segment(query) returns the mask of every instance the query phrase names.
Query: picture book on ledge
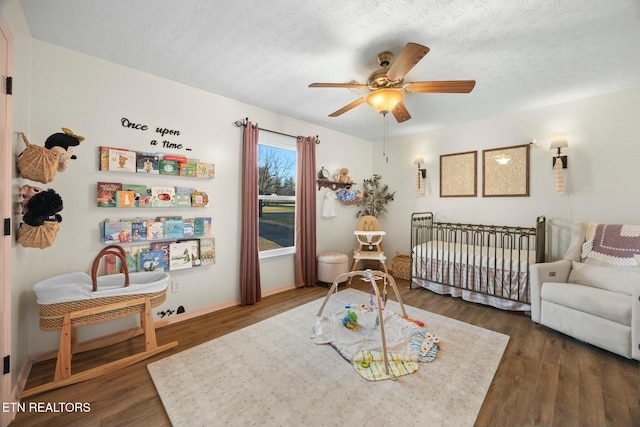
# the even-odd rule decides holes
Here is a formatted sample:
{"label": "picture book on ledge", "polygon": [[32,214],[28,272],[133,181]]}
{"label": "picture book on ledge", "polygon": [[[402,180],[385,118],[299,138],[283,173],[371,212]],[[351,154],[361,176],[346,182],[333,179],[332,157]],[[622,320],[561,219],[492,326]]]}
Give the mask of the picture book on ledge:
{"label": "picture book on ledge", "polygon": [[[167,240],[140,245],[123,246],[128,269],[130,273],[141,271],[168,271],[185,269],[211,265],[215,264],[215,238],[193,239]],[[117,274],[120,270],[120,259],[113,254],[107,254],[103,257],[102,274]]]}
{"label": "picture book on ledge", "polygon": [[158,153],[136,152],[137,169],[137,173],[158,174],[160,173],[159,164],[160,158]]}
{"label": "picture book on ledge", "polygon": [[162,250],[157,251],[151,250],[152,251],[140,252],[139,257],[139,271],[164,271],[164,254]]}
{"label": "picture book on ledge", "polygon": [[200,178],[201,179],[213,179],[215,176],[215,165],[212,163],[202,162],[197,159],[188,158],[184,155],[163,153],[136,151],[122,148],[99,146],[99,170],[103,171],[166,175]]}
{"label": "picture book on ledge", "polygon": [[116,207],[117,205],[116,199],[117,199],[116,193],[122,190],[122,184],[113,182],[97,182],[97,207]]}
{"label": "picture book on ledge", "polygon": [[191,255],[192,246],[190,242],[175,242],[170,245],[169,257],[170,261],[170,271],[179,270],[188,268],[192,268],[193,265],[191,260],[192,254]]}
{"label": "picture book on ledge", "polygon": [[200,258],[202,266],[215,264],[215,238],[201,238],[200,241]]}
{"label": "picture book on ledge", "polygon": [[147,186],[143,184],[132,184],[116,182],[97,182],[96,186],[97,204],[98,207],[144,208],[151,207],[170,208],[183,207],[198,207],[202,208],[209,207],[210,198],[208,193],[191,187],[174,186]]}
{"label": "picture book on ledge", "polygon": [[127,150],[119,149],[109,149],[108,154],[108,170],[111,171],[134,173],[137,171],[136,164],[136,152]]}
{"label": "picture book on ledge", "polygon": [[146,218],[140,217],[126,218],[120,219],[108,218],[100,223],[101,242],[106,244],[181,239],[209,237],[211,233],[211,217],[182,218],[181,216],[164,216],[162,217]]}
{"label": "picture book on ledge", "polygon": [[170,246],[173,241],[161,241],[159,242],[154,242],[150,243],[150,250],[154,251],[158,251],[162,253],[163,267],[164,271],[169,271],[170,265]]}
{"label": "picture book on ledge", "polygon": [[102,224],[102,242],[106,244],[123,243],[131,242],[132,226],[132,222],[125,220],[105,220]]}

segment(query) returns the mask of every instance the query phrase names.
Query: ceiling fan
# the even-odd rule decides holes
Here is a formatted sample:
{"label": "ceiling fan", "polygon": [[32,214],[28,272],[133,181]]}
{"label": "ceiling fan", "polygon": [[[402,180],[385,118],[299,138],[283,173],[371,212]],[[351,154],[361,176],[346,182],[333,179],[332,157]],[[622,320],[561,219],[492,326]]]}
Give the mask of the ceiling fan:
{"label": "ceiling fan", "polygon": [[371,73],[367,78],[366,85],[355,82],[347,83],[312,83],[308,87],[337,88],[368,89],[370,93],[330,114],[329,117],[336,117],[366,102],[373,106],[378,111],[385,115],[390,111],[399,124],[412,118],[402,101],[406,93],[469,93],[475,87],[475,80],[437,81],[428,81],[404,83],[404,77],[429,51],[428,47],[410,41],[392,64],[393,54],[387,51],[378,54],[377,59],[381,68]]}

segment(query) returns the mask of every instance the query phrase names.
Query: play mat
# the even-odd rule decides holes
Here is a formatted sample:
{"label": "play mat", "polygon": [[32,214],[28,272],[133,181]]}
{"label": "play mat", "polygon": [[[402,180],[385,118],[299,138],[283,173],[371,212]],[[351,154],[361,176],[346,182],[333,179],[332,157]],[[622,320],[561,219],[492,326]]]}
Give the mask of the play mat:
{"label": "play mat", "polygon": [[328,344],[335,348],[341,356],[351,363],[356,372],[364,378],[371,381],[392,379],[415,372],[419,367],[419,362],[429,362],[436,359],[440,347],[438,337],[426,329],[419,320],[404,318],[399,314],[382,309],[385,334],[388,365],[389,369],[385,371],[378,308],[373,301],[369,304],[348,304],[341,310],[329,316],[317,316],[312,331],[312,338],[316,344]]}

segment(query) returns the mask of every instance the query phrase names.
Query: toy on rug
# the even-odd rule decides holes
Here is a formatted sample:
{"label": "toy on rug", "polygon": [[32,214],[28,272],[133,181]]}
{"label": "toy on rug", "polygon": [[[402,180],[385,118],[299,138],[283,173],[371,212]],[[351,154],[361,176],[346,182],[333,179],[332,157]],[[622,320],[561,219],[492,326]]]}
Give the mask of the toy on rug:
{"label": "toy on rug", "polygon": [[349,329],[353,329],[357,327],[358,325],[358,321],[357,314],[353,311],[348,309],[342,319],[342,324]]}
{"label": "toy on rug", "polygon": [[[380,321],[377,307],[372,301],[369,305],[361,304],[360,305],[354,304],[349,304],[344,307],[349,311],[356,310],[360,310],[361,316],[356,326],[361,325],[366,328],[370,327],[375,329],[375,328],[380,326]],[[368,314],[375,314],[375,321],[372,325],[365,320],[369,319]],[[357,315],[354,311],[357,320]],[[344,322],[344,316],[343,318],[343,324]],[[384,310],[384,307],[381,309]]]}
{"label": "toy on rug", "polygon": [[406,320],[415,324],[420,327],[424,327],[425,326],[424,322],[423,322],[419,320],[414,319],[407,317]]}
{"label": "toy on rug", "polygon": [[45,143],[45,148],[57,153],[59,156],[59,161],[57,170],[60,172],[64,171],[67,167],[69,160],[78,158],[73,153],[73,147],[77,146],[85,139],[83,136],[77,135],[71,130],[65,127],[61,128],[62,133],[56,133],[48,137]]}

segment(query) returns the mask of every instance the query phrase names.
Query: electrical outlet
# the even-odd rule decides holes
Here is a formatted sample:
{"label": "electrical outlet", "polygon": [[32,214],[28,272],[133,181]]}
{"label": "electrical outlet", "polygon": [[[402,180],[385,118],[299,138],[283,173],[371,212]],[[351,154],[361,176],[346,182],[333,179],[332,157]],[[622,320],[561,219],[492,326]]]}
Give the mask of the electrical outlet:
{"label": "electrical outlet", "polygon": [[173,281],[172,284],[172,292],[175,293],[181,292],[181,286],[180,282],[176,281]]}

